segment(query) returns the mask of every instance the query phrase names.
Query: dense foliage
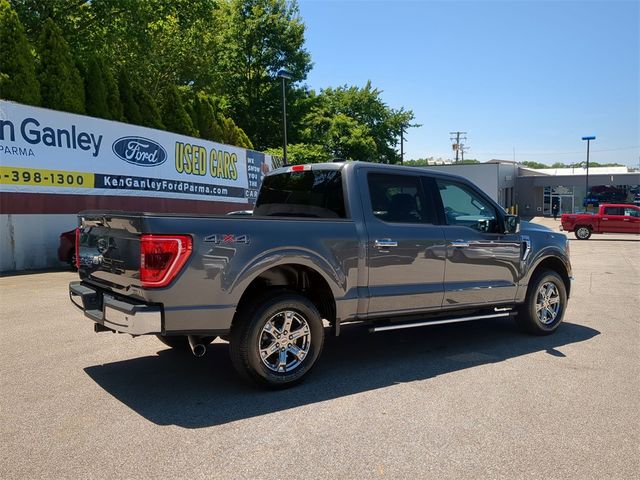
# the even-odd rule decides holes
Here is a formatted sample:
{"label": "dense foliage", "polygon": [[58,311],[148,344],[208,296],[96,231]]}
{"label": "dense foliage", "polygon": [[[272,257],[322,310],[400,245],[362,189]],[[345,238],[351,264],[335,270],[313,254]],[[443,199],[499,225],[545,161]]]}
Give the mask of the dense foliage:
{"label": "dense foliage", "polygon": [[[304,83],[312,66],[311,57],[305,46],[305,26],[295,0],[9,0],[0,0],[0,93],[2,97],[26,103],[168,130],[240,146],[280,152],[282,143],[282,80],[277,77],[278,71],[285,68],[293,77],[285,82],[288,119],[289,156],[296,162],[322,161],[335,157],[393,163],[398,162],[397,143],[401,129],[412,126],[413,112],[388,107],[381,98],[381,92],[368,83],[364,87],[346,86],[313,92]],[[22,90],[14,88],[17,83],[25,86]]]}
{"label": "dense foliage", "polygon": [[[524,161],[519,164],[525,167],[534,169],[561,168],[579,168],[586,167],[586,162],[580,162],[573,164],[567,164],[560,162],[556,162],[551,165],[545,164],[540,162],[530,161]],[[590,161],[589,164],[590,168],[601,167],[608,167],[625,166],[618,163],[601,163]]]}
{"label": "dense foliage", "polygon": [[40,86],[35,74],[35,60],[31,47],[17,15],[11,8],[7,0],[0,0],[0,98],[12,100],[23,103],[34,105],[40,105]]}

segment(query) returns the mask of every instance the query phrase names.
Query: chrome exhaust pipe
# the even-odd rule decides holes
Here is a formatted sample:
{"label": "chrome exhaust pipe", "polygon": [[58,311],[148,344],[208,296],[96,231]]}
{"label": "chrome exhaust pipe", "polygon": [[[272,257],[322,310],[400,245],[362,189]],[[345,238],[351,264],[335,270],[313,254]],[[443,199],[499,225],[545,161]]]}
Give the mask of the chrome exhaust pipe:
{"label": "chrome exhaust pipe", "polygon": [[201,357],[205,355],[207,348],[207,346],[202,343],[199,336],[188,335],[188,342],[192,352],[195,357]]}

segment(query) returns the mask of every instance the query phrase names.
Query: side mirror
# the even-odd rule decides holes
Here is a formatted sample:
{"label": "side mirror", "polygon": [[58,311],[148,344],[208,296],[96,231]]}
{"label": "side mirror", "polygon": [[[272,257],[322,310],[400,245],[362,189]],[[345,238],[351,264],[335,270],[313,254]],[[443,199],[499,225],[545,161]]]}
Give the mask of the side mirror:
{"label": "side mirror", "polygon": [[520,229],[520,220],[519,216],[515,215],[505,215],[504,220],[504,233],[519,233]]}

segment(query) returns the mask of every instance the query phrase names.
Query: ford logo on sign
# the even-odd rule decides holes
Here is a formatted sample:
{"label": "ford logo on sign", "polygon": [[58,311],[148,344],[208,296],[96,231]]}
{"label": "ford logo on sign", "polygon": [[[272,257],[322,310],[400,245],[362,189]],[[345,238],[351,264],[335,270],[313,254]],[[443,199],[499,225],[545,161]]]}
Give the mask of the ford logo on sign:
{"label": "ford logo on sign", "polygon": [[167,159],[167,155],[166,151],[161,145],[154,141],[141,137],[130,136],[120,138],[113,143],[112,150],[121,159],[132,164],[147,167],[157,166],[163,164]]}

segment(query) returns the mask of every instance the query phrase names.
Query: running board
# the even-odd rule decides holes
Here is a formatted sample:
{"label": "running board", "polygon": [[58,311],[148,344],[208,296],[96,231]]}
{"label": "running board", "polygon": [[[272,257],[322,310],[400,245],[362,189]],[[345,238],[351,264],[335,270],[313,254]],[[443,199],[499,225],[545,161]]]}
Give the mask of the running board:
{"label": "running board", "polygon": [[372,332],[395,330],[427,326],[471,321],[504,317],[507,317],[513,315],[509,310],[504,312],[498,312],[491,314],[454,318],[438,320],[426,321],[383,326],[370,328],[369,331]]}

